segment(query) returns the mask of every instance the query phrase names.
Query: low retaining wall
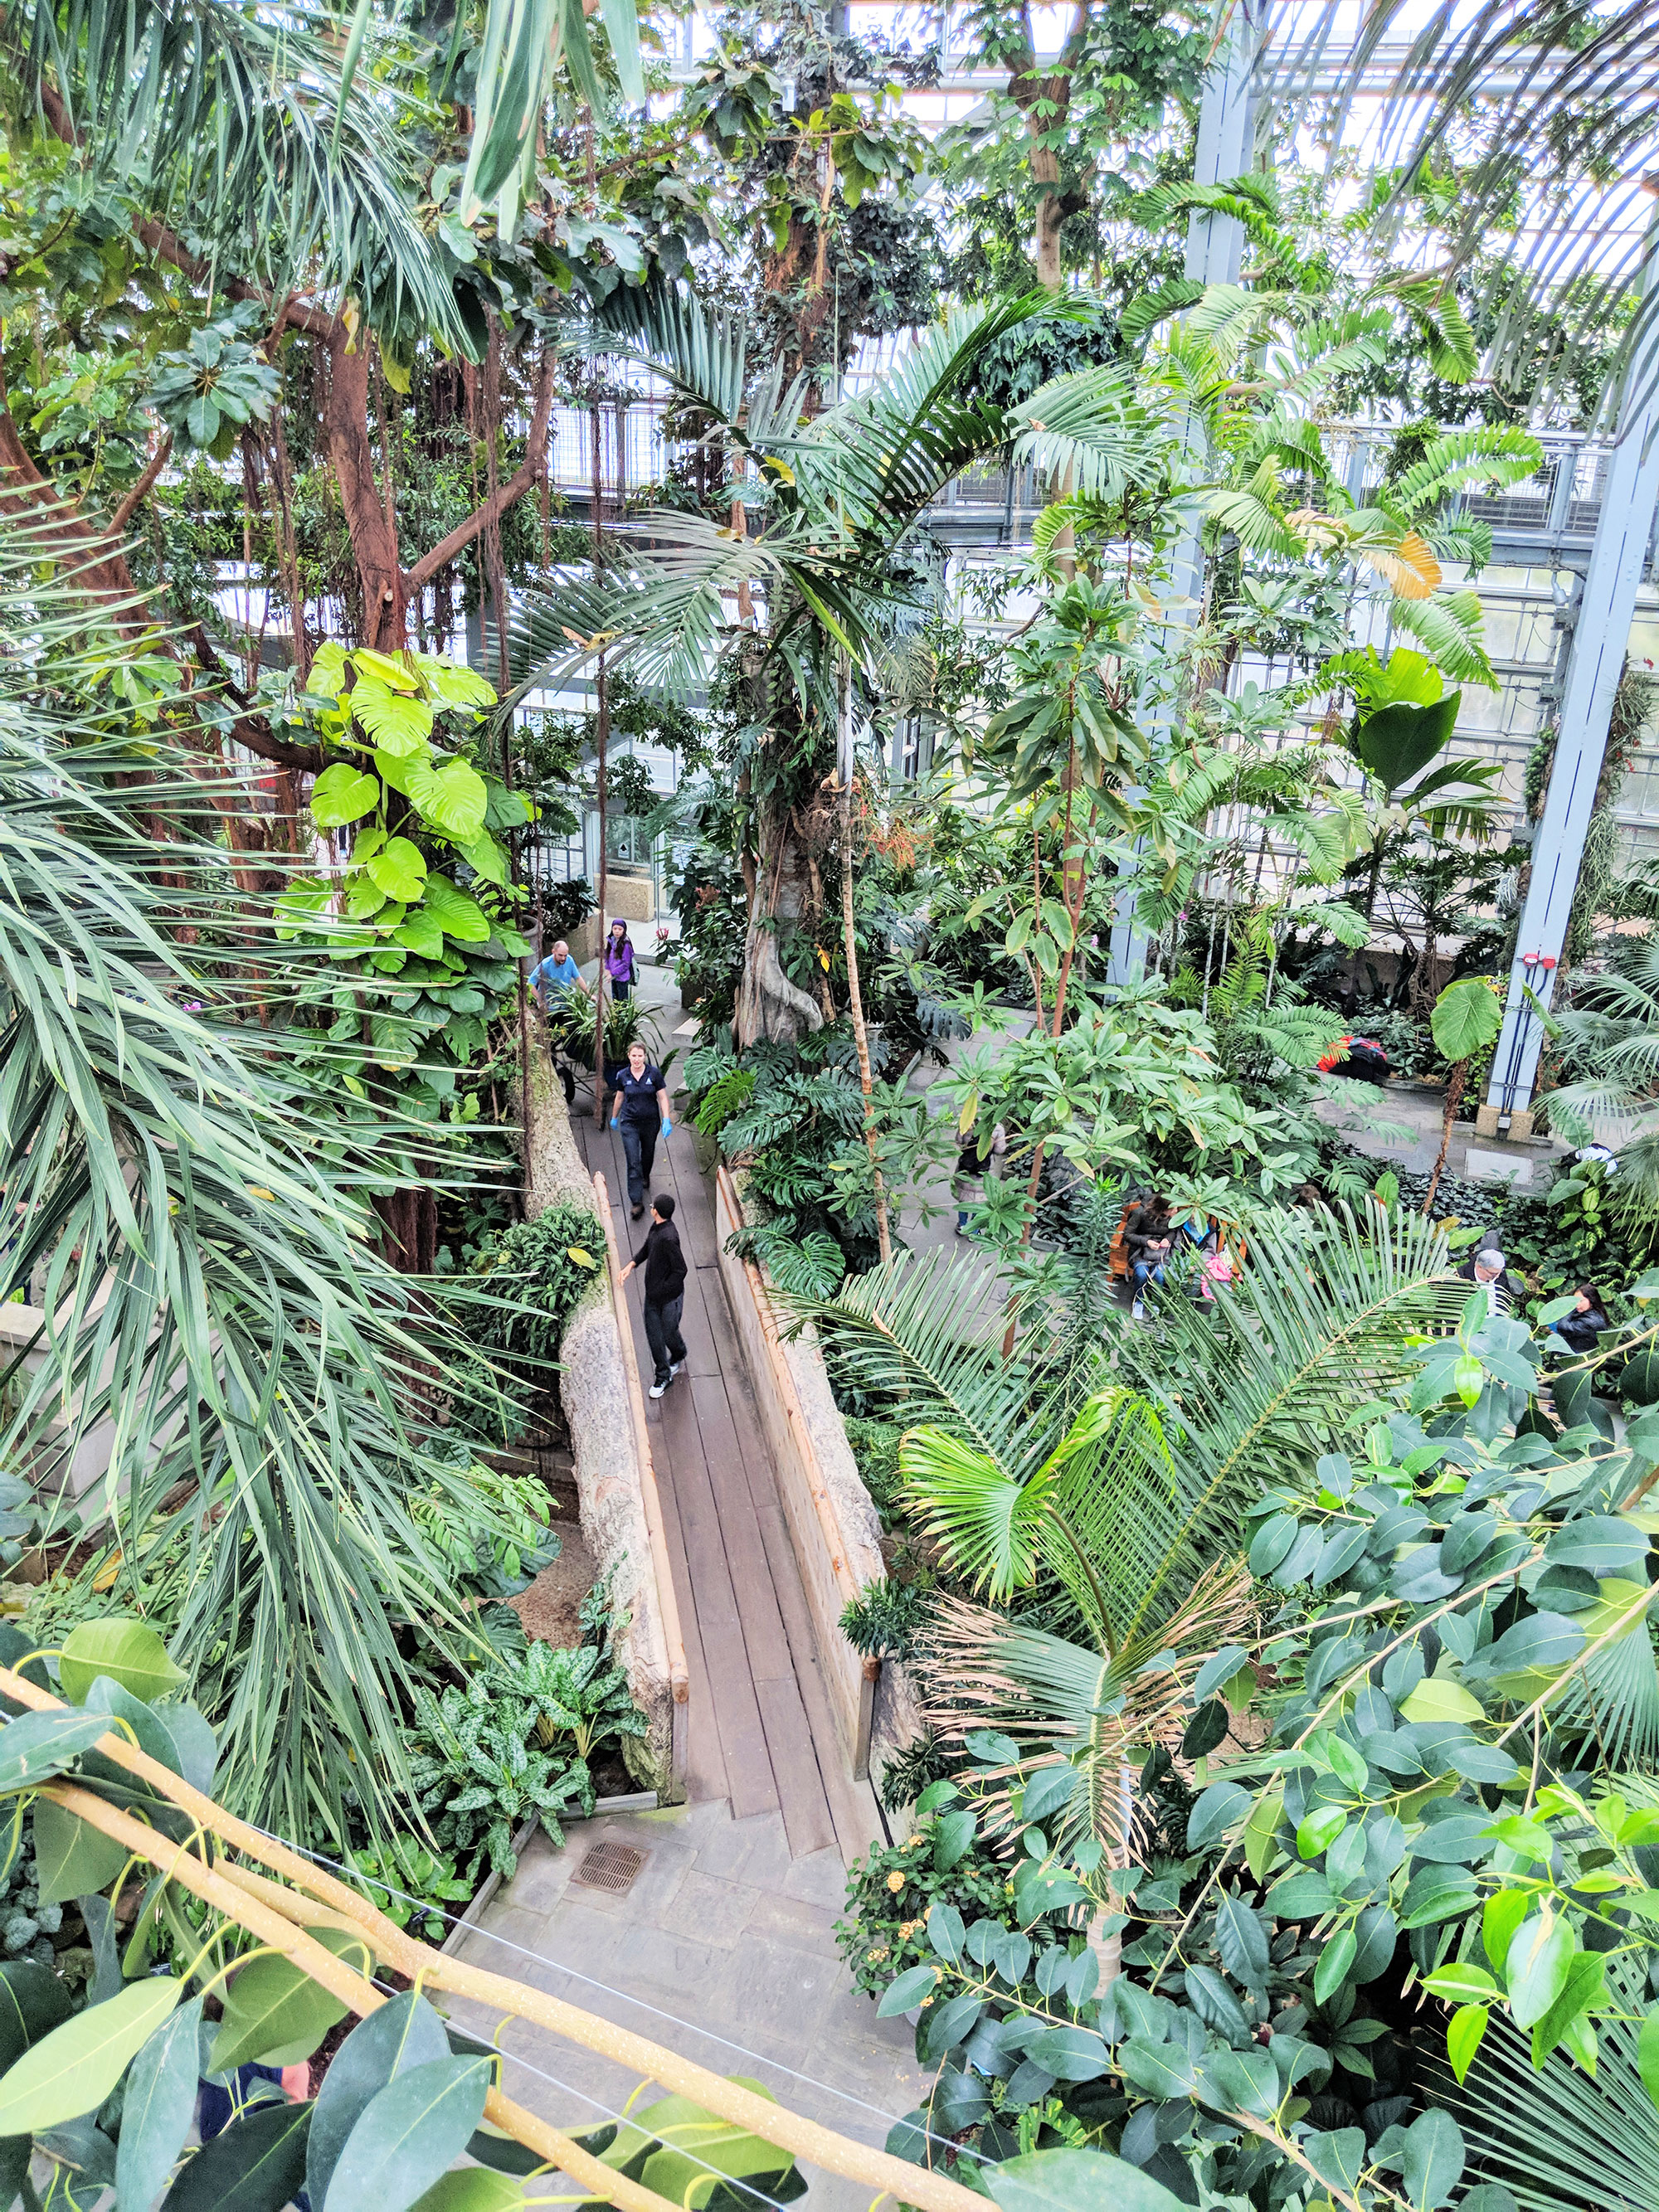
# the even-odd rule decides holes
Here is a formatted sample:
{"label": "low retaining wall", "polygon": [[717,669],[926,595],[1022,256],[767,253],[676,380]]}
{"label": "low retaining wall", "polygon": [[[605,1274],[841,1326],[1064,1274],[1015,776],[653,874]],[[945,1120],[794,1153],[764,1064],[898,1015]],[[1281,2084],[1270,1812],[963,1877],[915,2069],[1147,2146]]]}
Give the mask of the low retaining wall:
{"label": "low retaining wall", "polygon": [[791,1342],[781,1340],[765,1277],[757,1267],[727,1250],[730,1237],[745,1225],[740,1197],[728,1170],[721,1164],[715,1176],[715,1225],[720,1270],[771,1451],[785,1515],[811,1616],[824,1676],[854,1775],[868,1772],[881,1662],[854,1652],[838,1626],[843,1607],[885,1572],[878,1516],[856,1467],[822,1356],[809,1330]]}
{"label": "low retaining wall", "polygon": [[604,1191],[580,1161],[565,1106],[554,1079],[538,1014],[532,1011],[529,1137],[525,1164],[525,1207],[532,1218],[560,1199],[575,1200],[598,1212],[607,1242],[607,1266],[566,1321],[560,1355],[560,1394],[570,1435],[581,1526],[599,1571],[611,1575],[612,1595],[629,1620],[619,1658],[648,1728],[646,1738],[623,1741],[630,1773],[667,1803],[684,1796],[689,1684],[629,1330],[616,1286],[615,1242]]}

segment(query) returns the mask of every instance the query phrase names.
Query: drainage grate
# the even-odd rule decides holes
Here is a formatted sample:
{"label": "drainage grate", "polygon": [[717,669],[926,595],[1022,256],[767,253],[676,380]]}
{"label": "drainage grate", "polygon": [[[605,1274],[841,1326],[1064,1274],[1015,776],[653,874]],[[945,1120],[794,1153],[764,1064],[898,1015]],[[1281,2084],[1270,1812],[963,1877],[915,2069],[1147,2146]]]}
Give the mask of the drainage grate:
{"label": "drainage grate", "polygon": [[646,1862],[647,1853],[634,1847],[608,1840],[589,1849],[573,1878],[576,1882],[614,1893],[628,1892]]}

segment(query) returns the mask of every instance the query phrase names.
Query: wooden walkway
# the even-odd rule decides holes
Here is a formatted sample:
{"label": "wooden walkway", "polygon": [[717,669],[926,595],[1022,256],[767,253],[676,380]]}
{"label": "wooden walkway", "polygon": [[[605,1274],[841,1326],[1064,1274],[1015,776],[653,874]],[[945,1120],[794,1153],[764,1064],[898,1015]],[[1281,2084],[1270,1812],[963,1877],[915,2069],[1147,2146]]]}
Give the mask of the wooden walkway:
{"label": "wooden walkway", "polygon": [[[674,1193],[677,1225],[688,1268],[682,1329],[690,1359],[661,1401],[646,1401],[653,1459],[660,1490],[690,1677],[688,1794],[692,1803],[726,1799],[734,1818],[781,1812],[793,1857],[834,1847],[848,1863],[882,1832],[871,1786],[852,1781],[819,1669],[815,1640],[766,1445],[719,1271],[711,1193],[697,1168],[690,1133],[677,1125],[670,1141],[658,1146],[652,1188]],[[609,1127],[597,1128],[579,1091],[571,1125],[591,1171],[605,1174],[625,1257],[641,1247],[650,1218],[630,1220],[622,1146]],[[642,1385],[648,1389],[653,1368],[640,1316],[642,1270],[627,1285]]]}

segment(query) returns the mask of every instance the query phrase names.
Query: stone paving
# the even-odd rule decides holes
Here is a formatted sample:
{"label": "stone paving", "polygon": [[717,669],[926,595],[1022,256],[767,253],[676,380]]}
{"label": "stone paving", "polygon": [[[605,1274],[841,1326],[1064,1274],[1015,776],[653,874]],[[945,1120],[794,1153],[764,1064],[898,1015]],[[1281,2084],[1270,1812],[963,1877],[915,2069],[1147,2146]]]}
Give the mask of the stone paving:
{"label": "stone paving", "polygon": [[[538,1833],[459,1951],[468,1963],[519,1978],[668,2047],[716,2072],[757,2080],[791,2108],[861,2141],[880,2145],[892,2120],[919,2101],[923,2079],[906,2021],[878,2020],[873,2003],[854,1988],[832,1935],[844,1900],[845,1868],[833,1848],[792,1859],[781,1815],[772,1812],[735,1821],[723,1800],[574,1824],[561,1850]],[[553,2034],[516,2022],[502,2034],[506,2094],[567,2130],[586,2130],[621,2110],[638,2084],[629,2070]],[[647,1858],[626,1894],[611,1895],[577,1879],[589,1852],[606,1840],[631,1845]],[[819,2212],[865,2212],[870,2187],[814,2172],[809,2203]],[[488,2039],[497,2021],[480,2007],[455,2005],[457,2021]]]}

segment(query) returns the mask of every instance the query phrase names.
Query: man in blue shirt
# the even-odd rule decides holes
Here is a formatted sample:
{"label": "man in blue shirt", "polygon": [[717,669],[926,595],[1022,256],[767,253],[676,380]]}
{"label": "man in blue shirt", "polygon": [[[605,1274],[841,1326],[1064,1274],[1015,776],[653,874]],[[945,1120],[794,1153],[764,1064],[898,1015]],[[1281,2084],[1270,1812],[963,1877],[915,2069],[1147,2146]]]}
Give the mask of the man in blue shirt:
{"label": "man in blue shirt", "polygon": [[544,1007],[551,990],[580,982],[580,969],[570,955],[568,943],[562,939],[553,944],[550,954],[541,961],[532,973],[532,986],[541,993]]}

